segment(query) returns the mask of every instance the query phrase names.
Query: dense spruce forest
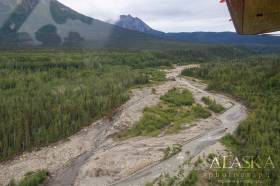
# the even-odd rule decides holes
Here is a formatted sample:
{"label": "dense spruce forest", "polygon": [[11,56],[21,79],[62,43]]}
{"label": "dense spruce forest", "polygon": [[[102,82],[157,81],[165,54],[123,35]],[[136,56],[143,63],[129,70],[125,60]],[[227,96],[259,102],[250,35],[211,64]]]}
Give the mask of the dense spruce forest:
{"label": "dense spruce forest", "polygon": [[243,50],[231,47],[215,47],[184,50],[159,52],[159,51],[89,50],[61,50],[57,49],[15,50],[1,50],[0,55],[0,160],[1,161],[11,158],[22,152],[50,144],[73,134],[103,116],[107,115],[126,101],[129,97],[129,89],[134,86],[162,80],[164,79],[164,75],[158,69],[162,66],[169,66],[174,63],[181,64],[203,62],[211,59],[219,60],[225,56],[232,58],[235,56],[240,56],[246,54]]}
{"label": "dense spruce forest", "polygon": [[41,54],[29,54],[29,57],[6,57],[1,56],[0,71],[1,76],[0,83],[0,159],[3,159],[22,151],[28,150],[35,146],[37,147],[51,143],[69,136],[82,128],[90,124],[96,119],[108,113],[120,105],[128,99],[128,90],[131,86],[148,82],[147,76],[140,71],[132,70],[128,67],[112,66],[78,61],[74,62],[75,56],[70,54],[61,55],[58,59],[45,57]]}
{"label": "dense spruce forest", "polygon": [[234,136],[226,136],[222,141],[233,150],[234,153],[240,156],[252,156],[261,161],[266,161],[270,155],[275,167],[274,169],[261,169],[263,172],[268,171],[270,176],[269,182],[264,183],[261,185],[280,185],[279,173],[280,171],[280,115],[280,56],[267,56],[265,57],[249,57],[244,59],[228,60],[224,62],[205,64],[200,68],[187,70],[183,71],[183,75],[201,78],[207,81],[209,89],[230,94],[243,101],[246,103],[249,109],[249,116],[239,127]]}

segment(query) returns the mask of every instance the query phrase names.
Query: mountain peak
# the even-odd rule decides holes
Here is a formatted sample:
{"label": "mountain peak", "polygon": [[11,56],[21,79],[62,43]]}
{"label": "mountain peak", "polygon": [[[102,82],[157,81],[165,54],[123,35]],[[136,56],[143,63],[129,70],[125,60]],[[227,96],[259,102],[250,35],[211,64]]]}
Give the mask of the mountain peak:
{"label": "mountain peak", "polygon": [[136,17],[131,16],[133,15],[127,14],[129,15],[120,15],[119,19],[116,24],[117,25],[124,28],[141,32],[146,32],[150,30],[152,30],[152,28],[150,27],[144,22],[140,19]]}
{"label": "mountain peak", "polygon": [[157,31],[153,29],[143,21],[139,18],[137,17],[133,17],[133,16],[129,14],[127,15],[120,15],[119,18],[115,24],[116,25],[123,28],[140,32],[153,34],[156,35],[162,34],[162,32]]}
{"label": "mountain peak", "polygon": [[[120,15],[120,19],[129,18],[131,19],[135,18],[132,15],[128,14],[128,15]],[[136,18],[136,17],[135,17]]]}

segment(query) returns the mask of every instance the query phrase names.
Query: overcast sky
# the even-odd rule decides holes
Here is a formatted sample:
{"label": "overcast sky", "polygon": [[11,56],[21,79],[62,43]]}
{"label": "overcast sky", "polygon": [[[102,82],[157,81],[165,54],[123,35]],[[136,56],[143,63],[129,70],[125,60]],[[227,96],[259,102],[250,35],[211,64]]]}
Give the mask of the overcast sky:
{"label": "overcast sky", "polygon": [[155,29],[167,32],[181,32],[204,31],[234,31],[233,24],[229,21],[230,17],[226,5],[219,3],[219,0],[59,0],[59,1],[77,11],[91,17],[104,21],[115,20],[122,14],[130,14],[139,18]]}

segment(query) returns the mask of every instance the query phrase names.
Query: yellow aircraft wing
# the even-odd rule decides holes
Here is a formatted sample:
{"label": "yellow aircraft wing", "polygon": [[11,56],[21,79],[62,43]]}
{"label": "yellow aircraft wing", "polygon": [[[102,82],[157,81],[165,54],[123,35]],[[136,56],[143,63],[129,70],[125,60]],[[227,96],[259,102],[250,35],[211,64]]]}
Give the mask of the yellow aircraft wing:
{"label": "yellow aircraft wing", "polygon": [[272,32],[276,31],[280,31],[280,0],[226,0],[233,22],[237,32],[240,34],[258,34]]}

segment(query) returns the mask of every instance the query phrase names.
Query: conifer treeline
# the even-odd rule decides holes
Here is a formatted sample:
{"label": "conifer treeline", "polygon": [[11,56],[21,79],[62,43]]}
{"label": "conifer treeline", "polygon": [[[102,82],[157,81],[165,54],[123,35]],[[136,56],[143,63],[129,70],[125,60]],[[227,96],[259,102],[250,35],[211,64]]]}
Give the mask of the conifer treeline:
{"label": "conifer treeline", "polygon": [[[41,53],[19,54],[1,54],[0,61],[0,160],[3,160],[14,155],[27,150],[49,144],[63,138],[67,137],[81,129],[81,128],[90,124],[95,120],[108,113],[125,102],[128,98],[128,90],[131,86],[148,82],[147,76],[138,70],[134,70],[127,66],[108,65],[91,61],[86,56],[84,59],[76,54],[66,53],[58,55],[61,57],[49,57],[50,53]],[[77,60],[77,56],[84,61]]]}
{"label": "conifer treeline", "polygon": [[26,150],[49,144],[72,134],[118,106],[128,99],[127,91],[132,85],[147,83],[152,74],[152,81],[157,81],[163,79],[163,74],[147,68],[155,67],[168,66],[175,63],[180,64],[203,62],[211,60],[219,60],[225,57],[230,58],[237,56],[244,56],[245,52],[240,49],[231,47],[205,46],[198,46],[183,50],[157,51],[135,51],[113,50],[65,50],[53,49],[19,50],[15,51],[1,50],[0,55],[0,161]]}
{"label": "conifer treeline", "polygon": [[272,156],[271,157],[276,169],[266,170],[262,170],[271,173],[271,182],[267,185],[280,185],[280,178],[279,176],[280,168],[280,103],[280,57],[252,57],[242,60],[237,60],[230,62],[219,63],[204,65],[199,69],[187,70],[183,72],[184,75],[193,76],[205,79],[209,81],[209,89],[211,89],[229,93],[243,100],[248,104],[250,113],[247,119],[242,123],[233,137],[228,137],[224,139],[224,142],[232,147],[233,151],[239,155],[244,156],[248,156],[259,157],[258,162],[267,160],[268,156]]}

